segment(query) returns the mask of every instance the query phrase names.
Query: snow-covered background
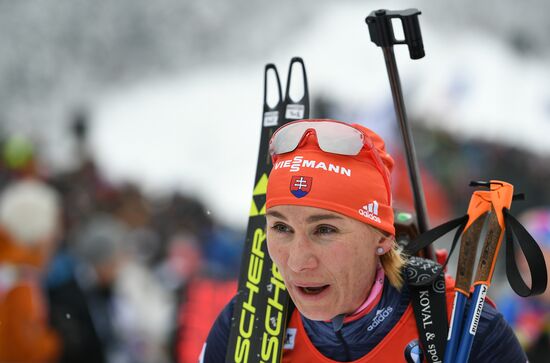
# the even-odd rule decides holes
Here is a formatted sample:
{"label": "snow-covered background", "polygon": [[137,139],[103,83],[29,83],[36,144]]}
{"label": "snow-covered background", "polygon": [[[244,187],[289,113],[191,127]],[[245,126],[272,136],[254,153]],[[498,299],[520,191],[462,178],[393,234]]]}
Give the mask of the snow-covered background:
{"label": "snow-covered background", "polygon": [[545,16],[550,8],[546,2],[476,1],[421,2],[417,1],[229,1],[123,0],[101,3],[80,0],[46,1],[0,1],[0,79],[0,117],[4,131],[28,133],[40,144],[46,164],[53,169],[69,169],[75,160],[67,128],[72,112],[83,107],[91,113],[91,151],[103,173],[113,182],[134,181],[153,195],[176,189],[198,196],[217,219],[241,227],[246,223],[259,139],[264,63],[275,62],[284,81],[290,57],[299,56],[305,59],[312,97],[325,96],[350,109],[361,109],[360,113],[351,114],[346,121],[377,120],[374,129],[382,130],[387,127],[378,113],[391,99],[382,53],[370,40],[364,19],[373,9],[418,7],[422,12],[421,23],[427,57],[413,62],[403,47],[395,49],[410,117],[420,114],[426,126],[448,130],[464,139],[481,138],[513,145],[540,155],[550,155],[550,66],[549,22]]}

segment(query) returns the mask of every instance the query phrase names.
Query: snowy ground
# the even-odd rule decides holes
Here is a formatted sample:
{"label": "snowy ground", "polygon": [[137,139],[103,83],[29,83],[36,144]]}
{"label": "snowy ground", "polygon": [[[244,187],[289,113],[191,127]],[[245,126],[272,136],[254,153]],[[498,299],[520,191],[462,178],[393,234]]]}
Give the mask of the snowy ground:
{"label": "snowy ground", "polygon": [[[172,187],[199,195],[217,219],[239,226],[246,225],[254,174],[260,129],[263,67],[266,62],[276,62],[284,81],[288,62],[292,56],[301,55],[306,62],[312,95],[328,95],[351,108],[364,107],[366,118],[389,99],[389,88],[382,53],[370,41],[364,18],[372,10],[385,6],[378,3],[361,4],[336,4],[319,6],[317,20],[306,28],[299,31],[282,46],[272,52],[277,58],[216,67],[210,66],[199,71],[139,85],[106,95],[96,106],[92,140],[98,163],[112,180],[134,180],[153,193]],[[550,134],[550,74],[542,60],[521,58],[499,40],[482,34],[435,28],[425,18],[421,20],[427,57],[419,61],[410,61],[405,48],[399,48],[396,52],[410,115],[422,115],[431,125],[452,130],[466,138],[478,136],[503,141],[541,153],[550,153],[550,143],[546,142],[546,135]]]}

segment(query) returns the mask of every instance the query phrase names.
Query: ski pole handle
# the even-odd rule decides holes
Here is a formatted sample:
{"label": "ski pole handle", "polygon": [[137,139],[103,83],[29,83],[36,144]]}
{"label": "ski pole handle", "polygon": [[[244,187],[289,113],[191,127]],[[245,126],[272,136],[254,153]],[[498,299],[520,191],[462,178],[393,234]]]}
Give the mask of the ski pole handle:
{"label": "ski pole handle", "polygon": [[[373,12],[367,17],[366,21],[368,25],[371,39],[375,44],[381,47],[391,47],[396,44],[407,44],[408,46],[411,59],[419,59],[425,56],[422,37],[418,17],[421,13],[418,9],[408,9],[400,11],[391,11],[382,9]],[[403,26],[404,40],[397,40],[394,34],[392,20],[397,18],[401,20]]]}
{"label": "ski pole handle", "polygon": [[460,291],[464,296],[469,296],[473,273],[478,243],[484,223],[491,206],[491,195],[489,191],[484,191],[478,190],[473,193],[468,210],[469,220],[465,227],[465,231],[461,240],[460,252],[457,266],[455,290]]}
{"label": "ski pole handle", "polygon": [[458,348],[460,336],[462,329],[462,323],[466,301],[469,297],[478,243],[484,223],[491,206],[491,195],[489,191],[477,191],[473,192],[468,209],[468,213],[469,219],[467,223],[462,237],[459,257],[457,267],[455,287],[455,296],[447,341],[444,362],[454,362]]}
{"label": "ski pole handle", "polygon": [[482,249],[474,283],[476,285],[483,283],[490,285],[493,274],[497,256],[504,236],[505,222],[503,210],[510,208],[513,197],[513,186],[508,183],[500,181],[490,181],[491,193],[491,198],[492,204],[491,213],[488,218],[488,230],[485,242]]}

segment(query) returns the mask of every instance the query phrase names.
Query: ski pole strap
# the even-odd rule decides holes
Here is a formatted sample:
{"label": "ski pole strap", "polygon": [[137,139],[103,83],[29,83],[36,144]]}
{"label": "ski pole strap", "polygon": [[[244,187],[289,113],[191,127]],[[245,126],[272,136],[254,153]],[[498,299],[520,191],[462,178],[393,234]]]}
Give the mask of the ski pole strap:
{"label": "ski pole strap", "polygon": [[[414,256],[409,259],[407,264],[404,269],[406,279],[411,295],[411,300],[422,349],[427,361],[431,363],[442,362],[444,357],[448,330],[447,310],[445,280],[441,265],[433,261]],[[437,273],[437,277],[431,283],[423,284],[426,279]]]}
{"label": "ski pole strap", "polygon": [[408,255],[413,256],[421,250],[452,230],[460,226],[459,230],[457,232],[458,236],[461,234],[469,218],[467,214],[463,216],[444,223],[425,232],[420,235],[403,248],[403,252]]}
{"label": "ski pole strap", "polygon": [[446,266],[458,243],[459,237],[463,232],[470,216],[466,215],[453,220],[452,220],[425,232],[419,236],[404,248],[404,252],[409,255],[413,255],[422,249],[431,244],[441,237],[457,227],[459,227],[454,235],[450,251],[443,265],[439,265],[430,275],[423,274],[423,280],[409,281],[409,285],[413,286],[423,286],[434,282],[441,272],[444,272]]}
{"label": "ski pole strap", "polygon": [[[537,243],[521,223],[513,216],[509,212],[505,207],[503,210],[506,226],[506,271],[508,280],[513,290],[520,296],[524,297],[541,294],[546,290],[547,284],[547,271],[543,254]],[[514,248],[514,240],[518,243],[526,259],[531,277],[531,288],[529,288],[522,278],[517,266]]]}

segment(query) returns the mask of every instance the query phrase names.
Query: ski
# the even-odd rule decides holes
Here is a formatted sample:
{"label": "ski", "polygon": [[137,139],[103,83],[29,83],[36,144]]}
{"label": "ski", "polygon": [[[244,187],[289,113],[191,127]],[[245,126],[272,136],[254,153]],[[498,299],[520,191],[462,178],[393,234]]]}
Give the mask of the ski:
{"label": "ski", "polygon": [[[226,357],[226,363],[257,362],[280,362],[285,338],[287,317],[291,308],[289,296],[280,274],[268,255],[266,242],[265,217],[266,192],[268,177],[272,167],[271,158],[268,151],[270,137],[277,128],[288,122],[309,117],[309,96],[304,62],[300,57],[293,57],[290,63],[284,100],[282,96],[281,85],[276,66],[272,64],[266,64],[264,72],[264,93],[262,123],[259,152],[248,224],[238,283],[238,290],[233,313]],[[294,81],[293,72],[294,68],[300,68],[302,76],[303,96],[298,100],[293,100],[289,92]],[[268,93],[275,87],[278,98],[275,105],[270,106],[268,102]]]}

